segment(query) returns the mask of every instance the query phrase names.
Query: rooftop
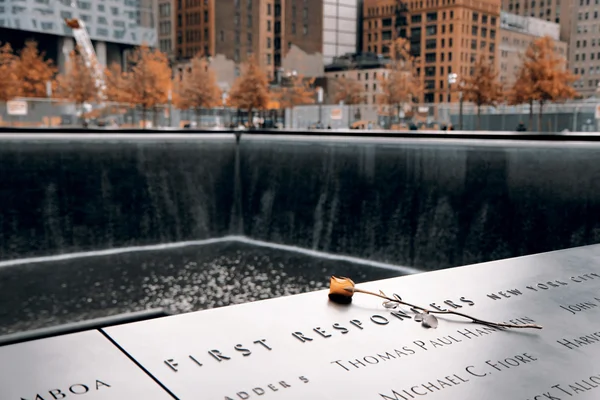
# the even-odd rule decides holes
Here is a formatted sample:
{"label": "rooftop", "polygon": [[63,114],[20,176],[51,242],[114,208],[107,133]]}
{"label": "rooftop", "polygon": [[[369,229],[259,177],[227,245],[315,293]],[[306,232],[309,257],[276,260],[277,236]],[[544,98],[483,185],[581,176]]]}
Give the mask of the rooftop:
{"label": "rooftop", "polygon": [[332,72],[350,70],[357,70],[385,68],[389,64],[390,60],[385,58],[381,55],[373,53],[366,52],[364,53],[348,53],[342,56],[335,57],[332,63],[325,66],[325,72]]}

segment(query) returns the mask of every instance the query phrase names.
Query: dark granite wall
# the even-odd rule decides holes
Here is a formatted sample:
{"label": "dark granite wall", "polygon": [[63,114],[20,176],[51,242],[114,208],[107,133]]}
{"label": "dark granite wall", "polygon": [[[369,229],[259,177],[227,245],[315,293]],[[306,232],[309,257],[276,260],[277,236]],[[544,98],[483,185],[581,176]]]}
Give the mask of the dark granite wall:
{"label": "dark granite wall", "polygon": [[244,136],[238,148],[233,138],[125,140],[49,139],[42,141],[0,139],[0,260],[118,247],[172,242],[242,234],[251,238],[423,268],[432,269],[553,250],[600,242],[600,145],[490,142],[375,140],[265,138]]}
{"label": "dark granite wall", "polygon": [[600,242],[600,146],[569,144],[424,141],[420,142],[392,141],[366,142],[321,141],[245,140],[242,145],[241,170],[243,185],[244,233],[253,238],[429,269],[468,264]]}
{"label": "dark granite wall", "polygon": [[28,141],[0,140],[0,260],[80,251],[208,238],[227,235],[229,231],[231,210],[233,204],[235,141],[231,138],[202,140],[136,140],[72,140],[52,139],[41,141]]}

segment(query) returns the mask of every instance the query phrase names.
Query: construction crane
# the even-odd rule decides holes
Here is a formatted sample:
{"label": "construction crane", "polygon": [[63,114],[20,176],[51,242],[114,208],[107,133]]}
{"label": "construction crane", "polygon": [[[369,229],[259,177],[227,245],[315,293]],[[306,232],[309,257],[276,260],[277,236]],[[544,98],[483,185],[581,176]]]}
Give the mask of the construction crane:
{"label": "construction crane", "polygon": [[105,94],[106,86],[103,69],[99,62],[98,62],[96,54],[90,38],[83,22],[76,18],[71,19],[65,19],[66,25],[72,29],[74,37],[78,46],[81,55],[87,68],[89,68],[95,81],[95,85],[100,98],[103,99]]}

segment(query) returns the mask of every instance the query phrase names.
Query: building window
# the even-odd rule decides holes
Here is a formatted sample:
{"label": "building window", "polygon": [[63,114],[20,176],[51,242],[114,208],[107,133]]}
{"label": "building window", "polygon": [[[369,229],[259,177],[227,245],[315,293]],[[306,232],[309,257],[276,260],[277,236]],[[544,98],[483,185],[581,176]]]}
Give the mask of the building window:
{"label": "building window", "polygon": [[431,12],[426,14],[426,18],[427,22],[430,22],[437,21],[438,14],[436,13],[438,12]]}
{"label": "building window", "polygon": [[437,25],[432,25],[434,26],[427,26],[426,29],[426,36],[432,36],[437,34]]}

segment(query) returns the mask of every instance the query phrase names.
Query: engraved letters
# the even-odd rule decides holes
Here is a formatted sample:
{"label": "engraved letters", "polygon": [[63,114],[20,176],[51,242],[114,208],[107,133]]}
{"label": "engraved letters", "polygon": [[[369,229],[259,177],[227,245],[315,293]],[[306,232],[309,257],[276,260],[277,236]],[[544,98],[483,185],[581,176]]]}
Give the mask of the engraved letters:
{"label": "engraved letters", "polygon": [[21,397],[21,400],[58,400],[73,397],[76,395],[83,395],[111,387],[111,385],[101,380],[97,379],[94,383],[90,384],[77,383],[73,384],[67,388],[59,388],[51,389],[41,394],[36,394],[36,396],[32,398],[26,397]]}
{"label": "engraved letters", "polygon": [[[272,349],[264,338],[252,342],[252,346],[241,344],[237,344],[232,347],[235,352],[228,352],[217,349],[213,349],[207,350],[208,355],[218,363],[230,361],[236,354],[242,357],[248,357],[252,355],[254,351],[260,350],[261,351],[271,351]],[[178,372],[180,368],[180,362],[172,358],[162,361],[174,372]],[[200,356],[196,354],[190,354],[186,356],[191,363],[197,367],[202,367],[205,365],[201,360]]]}

